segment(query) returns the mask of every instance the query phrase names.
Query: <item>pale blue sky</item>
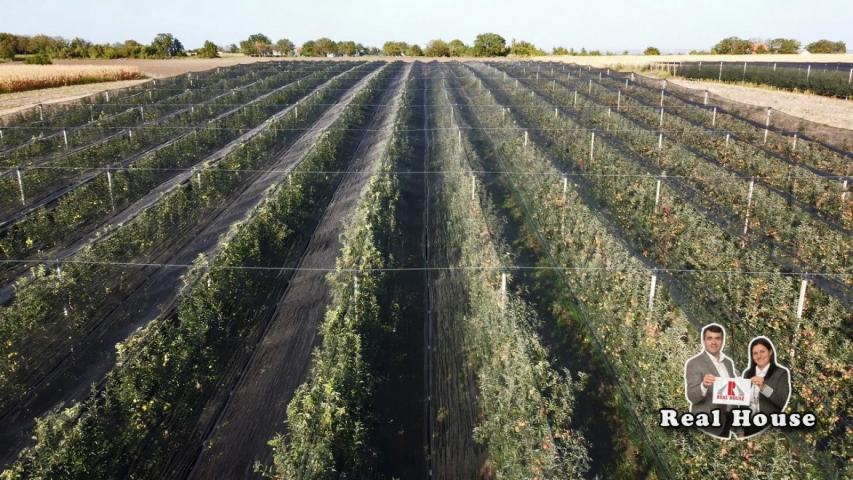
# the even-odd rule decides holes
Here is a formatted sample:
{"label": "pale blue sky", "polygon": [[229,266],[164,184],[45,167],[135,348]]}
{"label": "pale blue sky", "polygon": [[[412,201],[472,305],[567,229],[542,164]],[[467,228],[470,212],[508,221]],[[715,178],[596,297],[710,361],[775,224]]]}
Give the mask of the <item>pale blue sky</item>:
{"label": "pale blue sky", "polygon": [[362,1],[202,0],[190,2],[175,0],[147,0],[131,2],[98,0],[0,0],[0,30],[18,34],[44,33],[68,38],[79,36],[98,43],[122,41],[130,38],[147,43],[159,32],[172,32],[188,48],[198,48],[207,38],[220,45],[238,42],[253,33],[263,33],[275,40],[286,36],[298,44],[310,39],[326,36],[336,40],[352,40],[379,47],[385,40],[398,40],[423,45],[432,38],[459,38],[469,44],[478,33],[492,31],[505,37],[527,40],[548,51],[554,46],[620,51],[640,50],[652,44],[666,51],[683,51],[709,48],[721,38],[734,35],[746,38],[794,37],[806,43],[822,38],[845,41],[853,51],[853,0],[692,0],[645,0],[625,1],[603,0],[572,1],[540,0],[507,1],[499,0],[406,2],[386,0]]}

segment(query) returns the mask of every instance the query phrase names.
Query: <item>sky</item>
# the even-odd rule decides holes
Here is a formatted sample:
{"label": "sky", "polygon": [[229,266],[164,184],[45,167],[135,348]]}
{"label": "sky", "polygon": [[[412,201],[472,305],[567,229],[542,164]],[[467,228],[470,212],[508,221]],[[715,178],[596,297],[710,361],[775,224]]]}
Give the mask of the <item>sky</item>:
{"label": "sky", "polygon": [[307,40],[326,36],[335,40],[353,40],[368,46],[380,46],[387,40],[423,44],[434,38],[450,39],[458,38],[470,45],[478,33],[496,32],[509,41],[516,39],[529,41],[548,51],[555,46],[614,51],[641,51],[648,46],[656,46],[666,53],[708,49],[721,39],[730,36],[745,38],[796,38],[805,44],[821,38],[844,41],[853,51],[853,1],[835,0],[691,0],[643,0],[625,1],[603,0],[515,0],[436,0],[413,2],[374,0],[357,2],[338,0],[295,1],[279,0],[208,0],[188,2],[179,0],[145,0],[141,2],[94,0],[0,0],[0,31],[26,35],[41,33],[68,38],[78,36],[97,43],[112,43],[132,39],[148,44],[158,32],[172,33],[189,49],[200,47],[206,39],[220,45],[236,43],[254,33],[262,33],[274,40],[288,38],[298,45]]}

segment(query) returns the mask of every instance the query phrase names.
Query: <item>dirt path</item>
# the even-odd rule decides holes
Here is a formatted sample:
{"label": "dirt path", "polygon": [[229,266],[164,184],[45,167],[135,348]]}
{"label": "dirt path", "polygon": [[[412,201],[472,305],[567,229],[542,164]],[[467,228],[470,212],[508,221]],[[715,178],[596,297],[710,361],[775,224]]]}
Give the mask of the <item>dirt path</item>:
{"label": "dirt path", "polygon": [[[328,288],[324,271],[297,270],[277,306],[277,311],[240,380],[230,397],[190,474],[190,478],[245,478],[251,475],[254,462],[258,460],[265,465],[270,464],[272,453],[266,442],[284,428],[283,422],[288,402],[309,371],[311,354],[317,340],[317,332],[328,302]],[[303,268],[328,268],[333,266],[341,246],[339,238],[347,220],[355,209],[369,179],[369,174],[348,174],[343,179],[312,237],[299,265]],[[351,170],[372,172],[377,166],[389,138],[388,132],[396,118],[396,100],[400,96],[403,79],[411,67],[409,66],[399,75],[377,103],[385,105],[375,114],[359,147],[353,154],[354,160],[350,165]]]}
{"label": "dirt path", "polygon": [[[146,280],[99,324],[108,327],[95,332],[67,356],[62,361],[28,398],[26,404],[3,418],[4,427],[0,440],[0,466],[6,466],[29,439],[25,436],[32,430],[34,417],[42,416],[56,405],[67,405],[86,397],[91,384],[102,378],[115,363],[115,344],[125,339],[131,332],[172,309],[180,291],[180,280],[187,267],[159,267],[155,265],[143,269],[141,275],[147,275]],[[179,265],[190,265],[200,253],[213,254],[219,238],[234,224],[245,219],[247,214],[262,200],[267,189],[281,182],[288,172],[298,164],[312,148],[323,131],[337,119],[355,95],[374,74],[368,74],[347,91],[338,104],[326,111],[320,119],[263,173],[257,173],[243,191],[232,201],[218,208],[212,216],[189,233],[184,231],[180,237],[182,242],[172,246],[152,262]]]}
{"label": "dirt path", "polygon": [[110,82],[105,82],[68,86],[4,94],[0,94],[0,117],[32,107],[38,104],[51,104],[68,102],[95,94],[104,91],[129,87],[150,81],[146,79],[133,80]]}
{"label": "dirt path", "polygon": [[810,94],[789,92],[766,88],[727,84],[709,81],[702,81],[670,78],[668,81],[684,87],[707,91],[735,101],[762,107],[771,107],[782,112],[814,122],[846,129],[853,129],[853,100],[845,100]]}

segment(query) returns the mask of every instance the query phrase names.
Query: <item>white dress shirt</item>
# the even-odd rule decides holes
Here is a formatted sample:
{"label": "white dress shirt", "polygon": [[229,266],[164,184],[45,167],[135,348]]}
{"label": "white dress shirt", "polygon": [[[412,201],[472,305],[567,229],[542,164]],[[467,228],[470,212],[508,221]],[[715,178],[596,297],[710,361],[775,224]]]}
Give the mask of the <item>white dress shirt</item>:
{"label": "white dress shirt", "polygon": [[[729,374],[724,362],[727,358],[721,351],[719,354],[719,360],[712,355],[706,351],[706,353],[711,360],[714,365],[716,369],[718,374],[717,376],[723,378],[729,378]],[[705,384],[700,384],[700,387],[703,398],[707,393],[708,388],[703,385]]]}

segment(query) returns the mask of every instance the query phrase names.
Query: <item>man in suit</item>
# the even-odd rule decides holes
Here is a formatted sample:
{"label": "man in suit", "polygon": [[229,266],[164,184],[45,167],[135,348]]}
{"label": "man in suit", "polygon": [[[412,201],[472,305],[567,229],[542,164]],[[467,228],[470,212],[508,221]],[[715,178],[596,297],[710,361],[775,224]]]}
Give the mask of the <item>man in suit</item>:
{"label": "man in suit", "polygon": [[717,427],[711,426],[702,429],[706,432],[717,437],[728,438],[731,424],[730,412],[731,408],[727,405],[716,405],[712,403],[714,381],[718,378],[735,378],[735,370],[732,360],[722,353],[725,340],[725,333],[721,325],[714,323],[706,326],[702,329],[702,336],[703,350],[686,362],[684,371],[685,385],[685,395],[690,404],[690,413],[710,413],[715,409],[721,409],[720,415],[723,425]]}

